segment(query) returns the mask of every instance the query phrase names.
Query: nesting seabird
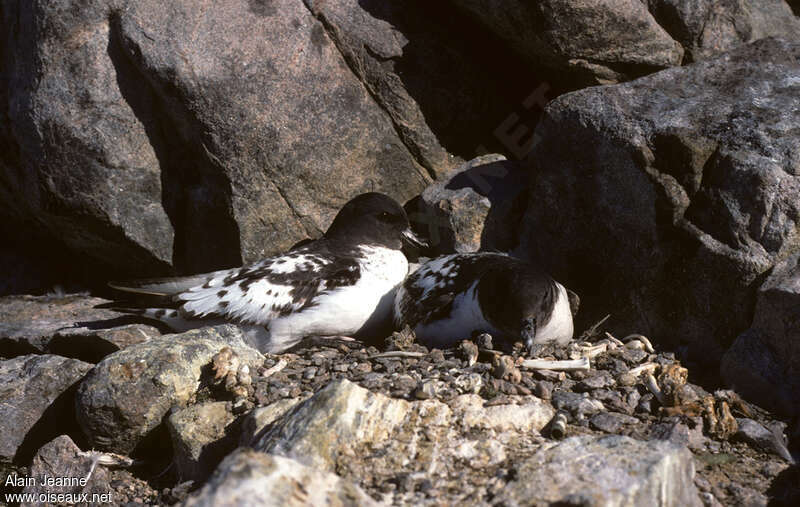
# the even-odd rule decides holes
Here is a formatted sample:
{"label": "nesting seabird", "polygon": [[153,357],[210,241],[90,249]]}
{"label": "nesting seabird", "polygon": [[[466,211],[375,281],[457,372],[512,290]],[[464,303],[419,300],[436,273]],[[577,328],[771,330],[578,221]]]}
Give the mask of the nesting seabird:
{"label": "nesting seabird", "polygon": [[501,253],[467,253],[442,256],[428,261],[408,277],[395,295],[395,326],[410,326],[420,342],[429,346],[442,347],[451,346],[479,332],[486,332],[510,342],[522,340],[530,350],[536,344],[554,343],[562,346],[573,338],[573,310],[577,305],[577,297],[534,265]]}
{"label": "nesting seabird", "polygon": [[356,197],[343,206],[322,238],[285,253],[243,267],[190,276],[109,284],[115,289],[146,296],[151,301],[135,306],[116,303],[105,306],[162,322],[177,332],[194,328],[228,322],[239,325],[253,345],[263,352],[276,353],[286,350],[307,336],[346,336],[359,337],[391,322],[394,293],[408,272],[408,261],[401,251],[402,239],[419,242],[410,229],[408,219],[402,207],[389,196],[371,192]]}

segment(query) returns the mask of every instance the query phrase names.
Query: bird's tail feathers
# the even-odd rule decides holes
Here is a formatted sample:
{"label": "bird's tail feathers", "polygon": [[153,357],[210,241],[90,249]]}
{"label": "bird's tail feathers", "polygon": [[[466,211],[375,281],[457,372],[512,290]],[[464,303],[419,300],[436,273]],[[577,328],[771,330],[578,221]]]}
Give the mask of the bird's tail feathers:
{"label": "bird's tail feathers", "polygon": [[127,281],[116,281],[107,283],[112,288],[121,291],[131,293],[152,296],[171,296],[187,290],[192,287],[204,284],[209,278],[209,274],[203,274],[190,276],[146,279]]}

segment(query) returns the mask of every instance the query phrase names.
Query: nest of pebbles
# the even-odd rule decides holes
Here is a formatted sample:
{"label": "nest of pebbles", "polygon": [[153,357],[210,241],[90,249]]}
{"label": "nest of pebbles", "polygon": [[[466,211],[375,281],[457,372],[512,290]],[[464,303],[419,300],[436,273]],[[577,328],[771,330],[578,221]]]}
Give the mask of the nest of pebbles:
{"label": "nest of pebbles", "polygon": [[512,404],[532,395],[551,403],[557,412],[550,424],[541,433],[514,444],[507,454],[514,457],[496,466],[492,474],[484,468],[472,474],[467,466],[451,477],[439,477],[434,483],[424,470],[400,470],[388,459],[383,467],[372,462],[366,466],[355,461],[338,471],[378,499],[399,493],[404,502],[463,501],[486,502],[514,476],[514,463],[533,453],[544,440],[589,434],[622,434],[639,440],[662,439],[686,445],[694,454],[697,473],[695,483],[706,505],[730,504],[766,504],[768,500],[788,503],[795,499],[789,476],[796,472],[785,438],[786,423],[772,418],[768,413],[742,400],[733,390],[709,391],[688,381],[690,373],[671,352],[657,352],[646,337],[634,334],[620,340],[594,327],[567,347],[541,346],[533,351],[534,361],[519,342],[509,350],[495,350],[490,335],[480,334],[450,350],[430,349],[416,342],[410,330],[392,333],[380,348],[352,341],[330,339],[307,342],[290,353],[270,356],[243,386],[227,374],[232,412],[240,413],[287,398],[308,397],[336,379],[348,379],[373,392],[408,400],[436,399],[445,403],[462,394],[475,393],[485,400],[484,406]]}

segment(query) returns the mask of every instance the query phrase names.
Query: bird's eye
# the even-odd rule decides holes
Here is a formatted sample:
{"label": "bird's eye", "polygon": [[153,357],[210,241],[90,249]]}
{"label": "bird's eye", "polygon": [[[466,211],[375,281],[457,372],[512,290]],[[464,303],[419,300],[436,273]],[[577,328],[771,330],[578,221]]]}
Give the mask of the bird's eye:
{"label": "bird's eye", "polygon": [[387,222],[391,221],[393,217],[392,216],[390,213],[386,212],[382,212],[379,216],[379,219],[383,221]]}

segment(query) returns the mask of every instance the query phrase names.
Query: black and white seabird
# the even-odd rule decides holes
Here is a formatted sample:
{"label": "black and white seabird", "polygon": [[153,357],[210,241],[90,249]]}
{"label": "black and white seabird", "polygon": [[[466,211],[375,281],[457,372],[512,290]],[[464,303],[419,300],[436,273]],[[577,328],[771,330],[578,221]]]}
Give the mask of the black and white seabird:
{"label": "black and white seabird", "polygon": [[395,325],[399,327],[409,325],[420,342],[429,346],[444,347],[453,345],[477,332],[485,332],[511,342],[521,339],[530,350],[535,344],[554,343],[561,345],[568,343],[573,337],[573,315],[570,298],[575,306],[578,296],[571,297],[565,287],[531,264],[500,253],[469,253],[442,256],[426,262],[407,278],[395,296]]}
{"label": "black and white seabird", "polygon": [[357,337],[391,323],[393,300],[397,288],[408,273],[408,261],[401,251],[402,239],[419,242],[411,231],[406,213],[398,203],[386,195],[370,192],[356,197],[343,206],[322,238],[285,253],[243,267],[190,276],[109,284],[116,289],[146,296],[152,300],[134,307],[113,303],[105,306],[162,322],[176,331],[229,322],[240,325],[253,345],[263,352],[276,353],[286,350],[308,336],[346,336]]}

